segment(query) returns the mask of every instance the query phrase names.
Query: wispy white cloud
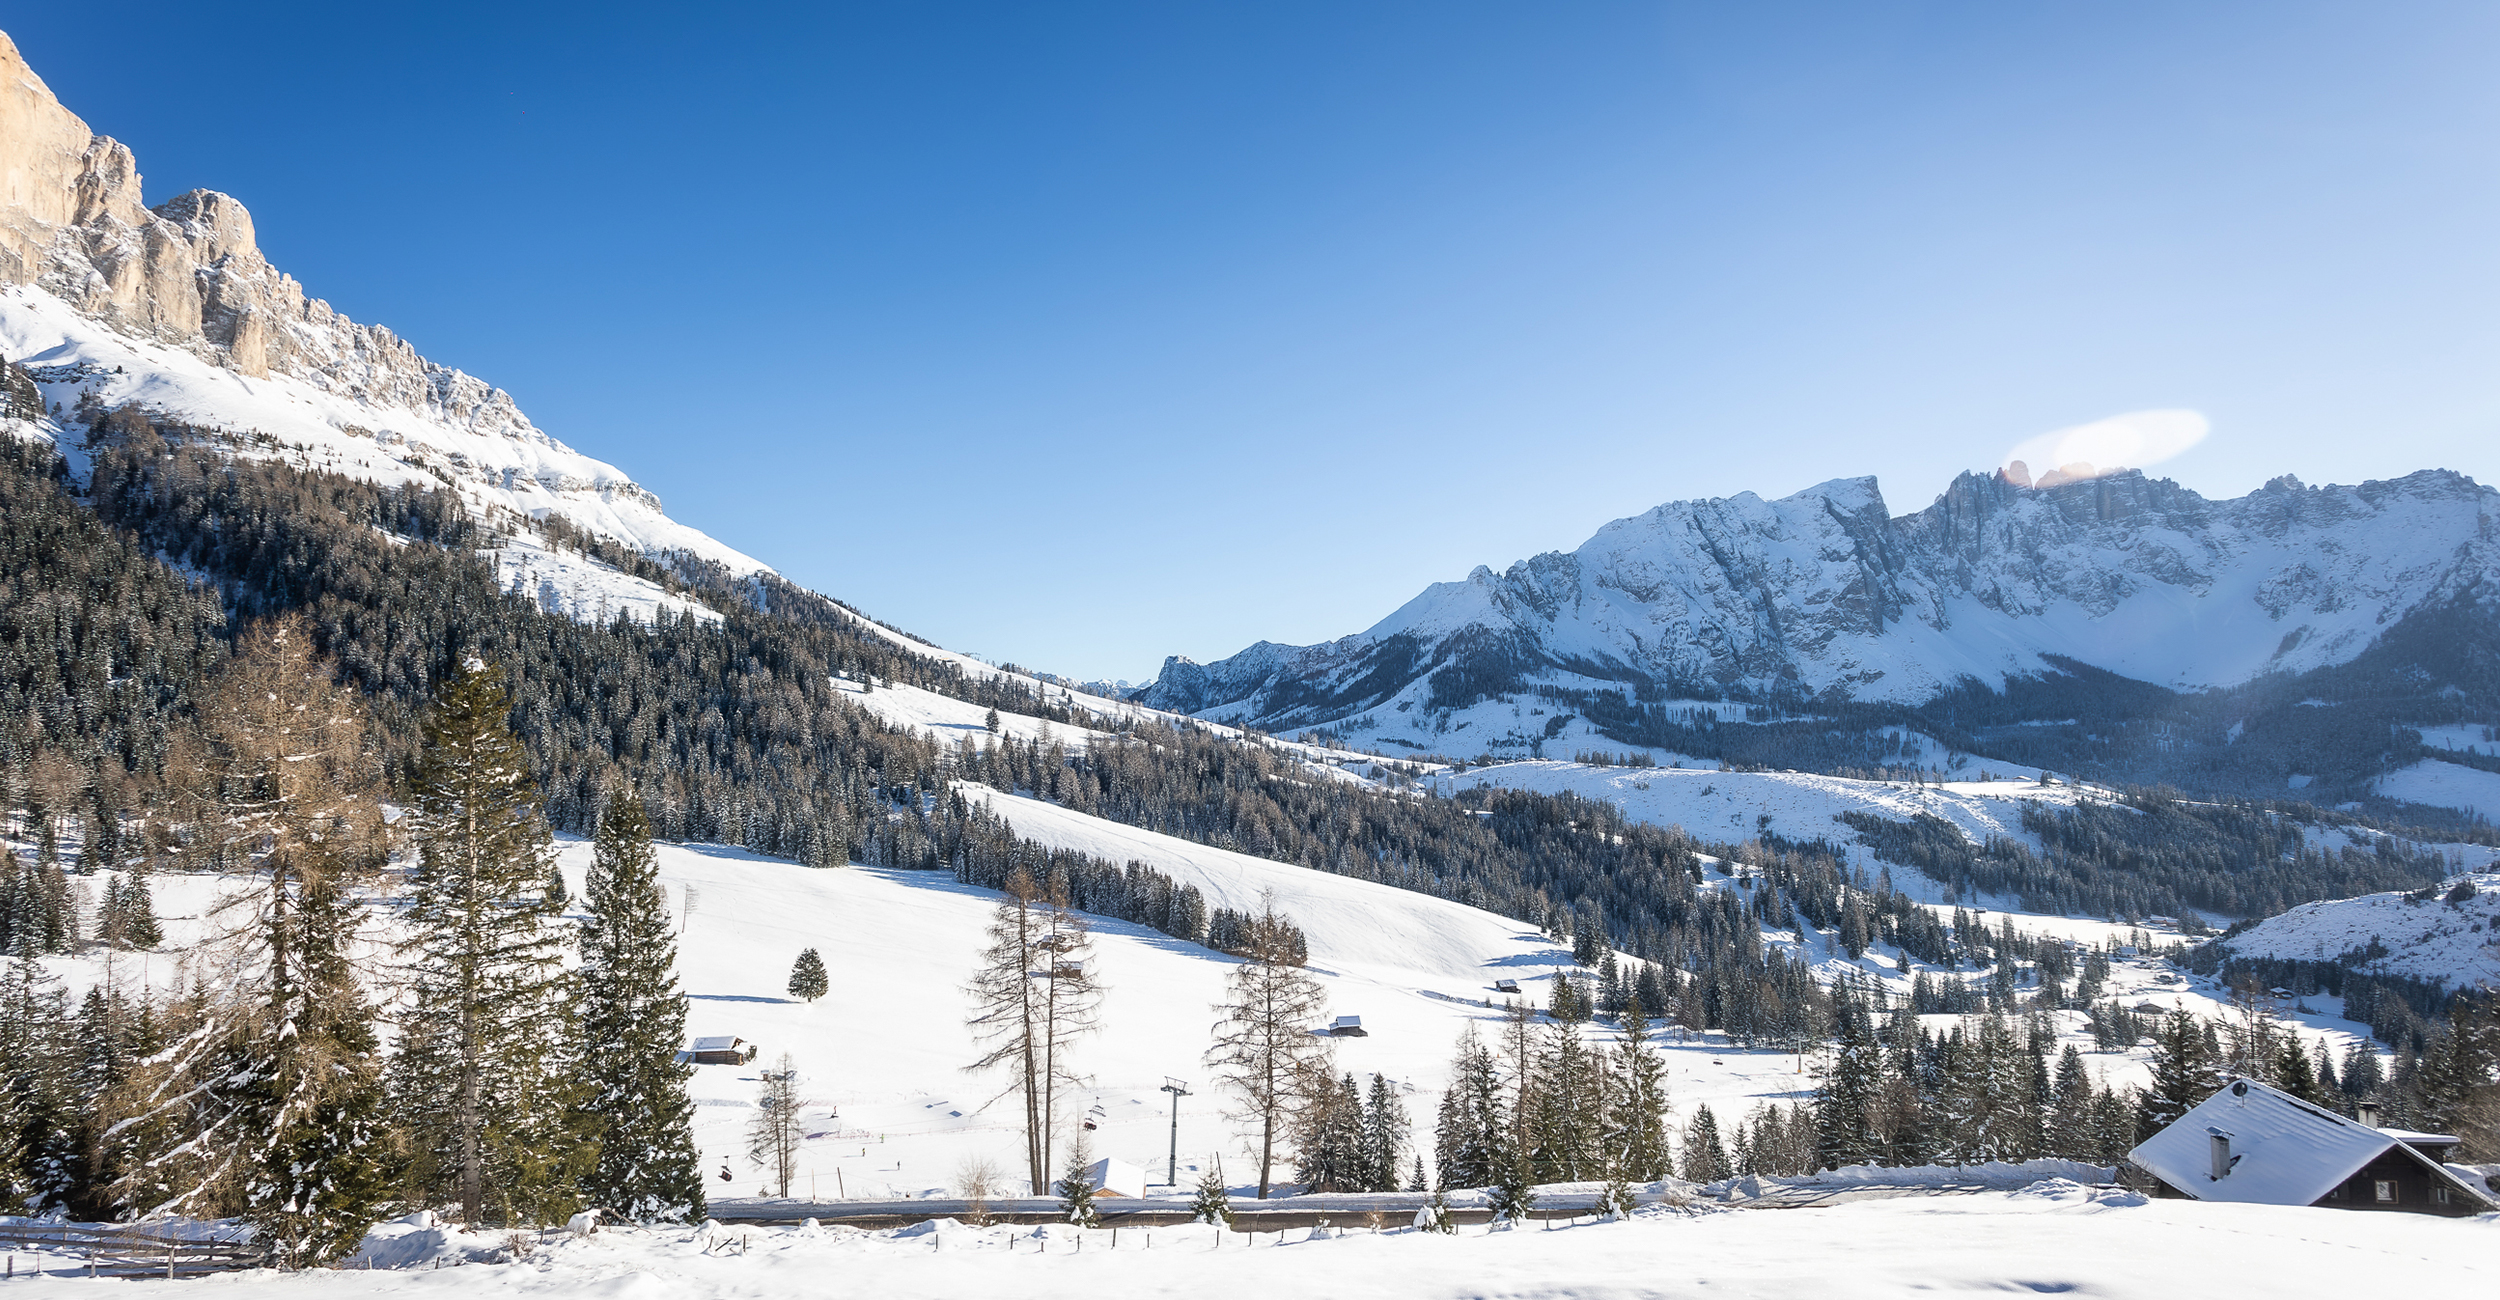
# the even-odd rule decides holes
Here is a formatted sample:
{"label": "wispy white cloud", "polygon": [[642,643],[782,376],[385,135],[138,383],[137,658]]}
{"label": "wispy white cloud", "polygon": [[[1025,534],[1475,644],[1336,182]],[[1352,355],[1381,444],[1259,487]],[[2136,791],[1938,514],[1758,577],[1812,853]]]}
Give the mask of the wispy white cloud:
{"label": "wispy white cloud", "polygon": [[[2210,430],[2210,422],[2201,412],[2190,409],[2158,409],[2126,413],[2046,433],[2024,441],[2008,452],[2001,463],[2013,478],[2042,485],[2098,477],[2122,470],[2147,468],[2178,455],[2200,442]],[[2016,465],[2024,466],[2023,472],[2013,472]]]}

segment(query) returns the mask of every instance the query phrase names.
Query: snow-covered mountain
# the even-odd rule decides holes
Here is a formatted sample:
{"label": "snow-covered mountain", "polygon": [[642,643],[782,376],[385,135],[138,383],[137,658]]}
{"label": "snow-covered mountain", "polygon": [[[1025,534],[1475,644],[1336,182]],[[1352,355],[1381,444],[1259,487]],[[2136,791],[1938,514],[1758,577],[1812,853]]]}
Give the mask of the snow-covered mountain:
{"label": "snow-covered mountain", "polygon": [[1429,738],[1436,714],[1543,684],[1583,689],[1631,682],[1646,694],[1917,704],[1968,678],[1991,687],[2071,660],[2179,691],[2234,686],[2267,674],[2298,673],[2349,662],[2411,618],[2467,602],[2487,618],[2500,584],[2500,493],[2446,470],[2351,486],[2310,488],[2287,476],[2239,499],[2211,500],[2169,481],[2122,471],[2039,488],[2018,473],[1963,474],[1925,510],[1894,516],[1872,478],[1837,479],[1773,502],[1752,495],[1670,504],[1603,526],[1585,545],[1433,586],[1365,632],[1314,647],[1259,644],[1211,665],[1174,657],[1140,698],[1158,707],[1278,729],[1338,724]]}
{"label": "snow-covered mountain", "polygon": [[142,408],[237,436],[237,452],[278,456],[376,481],[451,485],[483,513],[557,517],[645,551],[681,550],[746,574],[766,566],[664,515],[659,499],[614,466],[581,454],[534,426],[504,390],[428,360],[386,328],[350,321],[267,261],[258,248],[251,214],[229,195],[197,189],[148,207],[133,153],[64,108],[4,34],[0,39],[0,335],[0,351],[35,381],[48,408],[73,418],[84,403]]}

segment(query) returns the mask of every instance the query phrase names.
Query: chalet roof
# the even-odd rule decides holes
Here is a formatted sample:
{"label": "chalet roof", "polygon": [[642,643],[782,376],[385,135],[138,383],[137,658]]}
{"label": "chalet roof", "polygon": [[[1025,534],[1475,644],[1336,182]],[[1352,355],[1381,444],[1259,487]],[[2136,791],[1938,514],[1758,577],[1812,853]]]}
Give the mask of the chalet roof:
{"label": "chalet roof", "polygon": [[1360,1015],[1342,1015],[1335,1017],[1333,1023],[1334,1027],[1361,1027],[1361,1019]]}
{"label": "chalet roof", "polygon": [[693,1041],[691,1050],[699,1052],[735,1050],[744,1044],[744,1040],[736,1036],[699,1037]]}
{"label": "chalet roof", "polygon": [[[2224,1087],[2132,1150],[2130,1159],[2188,1197],[2210,1201],[2294,1205],[2311,1205],[2390,1149],[2401,1148],[2438,1176],[2482,1200],[2489,1199],[2401,1140],[2412,1134],[2373,1128],[2302,1101],[2255,1080],[2240,1079]],[[2233,1162],[2226,1177],[2212,1177],[2213,1138],[2227,1137]]]}

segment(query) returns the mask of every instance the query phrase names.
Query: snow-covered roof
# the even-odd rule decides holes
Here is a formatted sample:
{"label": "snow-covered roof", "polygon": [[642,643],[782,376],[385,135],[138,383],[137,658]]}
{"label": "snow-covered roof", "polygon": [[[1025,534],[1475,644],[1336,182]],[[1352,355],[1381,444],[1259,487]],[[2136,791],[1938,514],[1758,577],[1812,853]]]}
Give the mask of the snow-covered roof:
{"label": "snow-covered roof", "polygon": [[691,1050],[699,1052],[735,1050],[743,1045],[744,1040],[735,1036],[700,1037],[694,1040]]}
{"label": "snow-covered roof", "polygon": [[1341,1015],[1336,1017],[1333,1023],[1334,1027],[1345,1028],[1355,1028],[1361,1026],[1361,1017],[1357,1015]]}
{"label": "snow-covered roof", "polygon": [[[2130,1159],[2185,1195],[2200,1200],[2285,1205],[2311,1205],[2381,1155],[2404,1145],[2399,1132],[2372,1128],[2300,1100],[2255,1080],[2239,1079],[2222,1088],[2130,1152]],[[2458,1181],[2437,1163],[2412,1152],[2424,1167],[2480,1198],[2482,1193]],[[2217,1138],[2226,1140],[2227,1173],[2214,1176]]]}
{"label": "snow-covered roof", "polygon": [[1147,1174],[1140,1167],[1114,1158],[1106,1157],[1095,1161],[1086,1169],[1086,1176],[1099,1194],[1114,1196],[1143,1197],[1147,1186]]}

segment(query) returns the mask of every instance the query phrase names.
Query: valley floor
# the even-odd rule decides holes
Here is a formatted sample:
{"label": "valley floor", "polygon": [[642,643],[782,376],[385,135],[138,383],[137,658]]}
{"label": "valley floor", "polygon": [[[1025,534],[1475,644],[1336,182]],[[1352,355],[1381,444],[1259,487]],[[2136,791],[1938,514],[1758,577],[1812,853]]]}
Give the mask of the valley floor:
{"label": "valley floor", "polygon": [[[622,1300],[774,1300],[830,1294],[1085,1300],[1105,1296],[1372,1298],[1722,1296],[1815,1299],[2067,1293],[2126,1300],[2191,1296],[2274,1297],[2489,1294],[2500,1277],[2500,1214],[2470,1219],[2163,1201],[2052,1180],[2018,1192],[1860,1202],[1810,1211],[1658,1209],[1624,1221],[1496,1233],[1471,1227],[1452,1238],[1398,1229],[1315,1240],[1307,1231],[1251,1239],[1203,1227],[1081,1232],[1066,1227],[973,1229],[950,1221],[889,1232],[734,1228],[711,1240],[692,1230],[628,1230],[534,1247],[523,1261],[435,1267],[437,1257],[496,1253],[500,1241],[393,1225],[375,1234],[381,1265],[369,1271],[229,1274],[200,1284],[241,1300],[360,1296],[593,1296]],[[14,1287],[55,1294],[125,1285],[70,1276],[23,1277]]]}

